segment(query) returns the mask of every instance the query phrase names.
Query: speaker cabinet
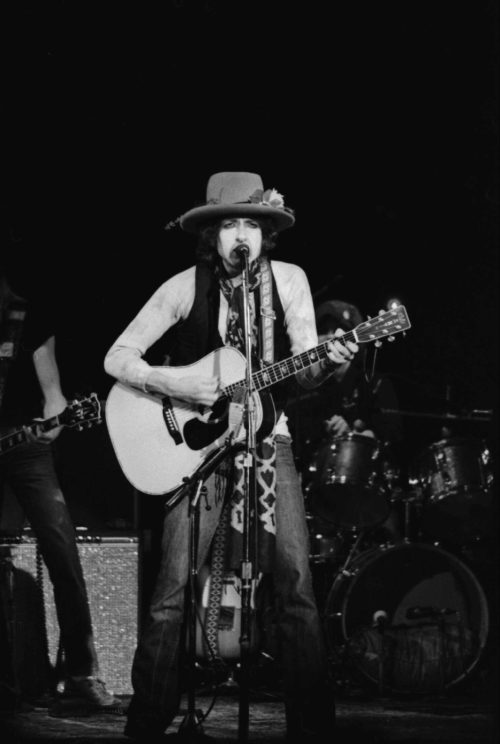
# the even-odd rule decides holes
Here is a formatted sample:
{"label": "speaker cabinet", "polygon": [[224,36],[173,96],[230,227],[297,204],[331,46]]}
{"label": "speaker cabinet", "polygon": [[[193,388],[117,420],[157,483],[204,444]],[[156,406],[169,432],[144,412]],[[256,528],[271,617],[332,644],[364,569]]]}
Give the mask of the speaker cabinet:
{"label": "speaker cabinet", "polygon": [[[76,537],[86,583],[101,676],[110,690],[119,695],[132,693],[130,678],[132,662],[138,636],[139,592],[139,539],[134,534],[120,535],[87,534]],[[49,690],[58,664],[59,630],[52,588],[47,570],[40,557],[35,538],[29,534],[18,537],[0,538],[0,558],[2,570],[2,596],[5,619],[8,627],[14,667],[21,692],[27,695],[41,695]]]}

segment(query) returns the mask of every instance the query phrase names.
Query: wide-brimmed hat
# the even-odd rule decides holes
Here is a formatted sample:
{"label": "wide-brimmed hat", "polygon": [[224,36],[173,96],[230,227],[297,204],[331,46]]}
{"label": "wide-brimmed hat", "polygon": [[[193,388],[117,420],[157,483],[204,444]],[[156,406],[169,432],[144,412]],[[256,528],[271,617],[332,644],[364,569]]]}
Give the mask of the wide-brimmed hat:
{"label": "wide-brimmed hat", "polygon": [[276,231],[281,231],[293,225],[295,220],[292,211],[285,207],[283,196],[274,189],[264,190],[261,177],[257,174],[242,172],[221,172],[211,176],[207,186],[206,204],[193,208],[180,217],[180,225],[184,230],[194,233],[198,232],[200,224],[210,219],[232,215],[236,216],[271,217],[274,222]]}

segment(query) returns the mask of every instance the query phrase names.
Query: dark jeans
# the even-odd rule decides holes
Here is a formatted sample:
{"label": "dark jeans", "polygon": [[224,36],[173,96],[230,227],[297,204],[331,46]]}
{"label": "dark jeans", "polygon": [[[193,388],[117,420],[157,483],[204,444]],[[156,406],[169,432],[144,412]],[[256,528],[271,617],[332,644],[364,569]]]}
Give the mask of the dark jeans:
{"label": "dark jeans", "polygon": [[97,658],[92,635],[92,626],[85,583],[75,538],[74,528],[55,471],[51,444],[26,443],[0,456],[0,484],[7,482],[16,496],[36,536],[42,556],[46,565],[53,585],[56,608],[65,654],[66,667],[69,675],[89,675],[97,673]]}
{"label": "dark jeans", "polygon": [[[305,705],[311,696],[318,697],[318,690],[324,691],[326,676],[326,659],[322,630],[313,592],[309,563],[309,541],[302,492],[295,468],[289,438],[277,437],[277,487],[276,524],[277,562],[275,576],[275,584],[278,615],[277,620],[281,648],[280,653],[284,674],[285,698],[288,709]],[[130,720],[151,731],[163,732],[178,712],[180,696],[178,662],[186,583],[188,579],[188,502],[186,498],[167,512],[164,524],[161,566],[151,604],[147,623],[135,654],[132,673],[134,695],[129,711]],[[198,557],[199,567],[205,561],[221,513],[222,499],[217,500],[213,476],[207,481],[209,512],[201,499]]]}

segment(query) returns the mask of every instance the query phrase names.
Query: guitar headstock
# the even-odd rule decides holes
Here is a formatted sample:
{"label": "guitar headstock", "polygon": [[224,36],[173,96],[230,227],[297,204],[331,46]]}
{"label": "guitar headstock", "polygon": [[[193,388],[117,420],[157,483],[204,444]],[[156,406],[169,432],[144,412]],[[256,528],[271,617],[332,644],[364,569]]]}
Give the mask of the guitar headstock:
{"label": "guitar headstock", "polygon": [[92,393],[90,396],[81,400],[75,400],[70,402],[67,407],[59,416],[59,424],[69,427],[75,427],[79,430],[90,427],[94,424],[98,424],[102,423],[101,410],[100,402],[96,393]]}
{"label": "guitar headstock", "polygon": [[389,339],[398,333],[408,330],[411,326],[406,310],[404,306],[398,306],[387,311],[358,325],[354,331],[357,342],[364,343],[378,340],[385,337]]}

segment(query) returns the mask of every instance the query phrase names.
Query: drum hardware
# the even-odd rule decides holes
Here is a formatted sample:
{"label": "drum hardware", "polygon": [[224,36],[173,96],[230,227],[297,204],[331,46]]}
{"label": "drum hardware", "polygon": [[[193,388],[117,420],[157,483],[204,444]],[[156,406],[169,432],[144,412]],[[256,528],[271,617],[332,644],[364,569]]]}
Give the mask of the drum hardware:
{"label": "drum hardware", "polygon": [[310,546],[309,559],[313,564],[330,563],[338,561],[347,543],[346,531],[341,530],[330,523],[315,515],[306,512],[306,520],[308,529]]}
{"label": "drum hardware", "polygon": [[473,409],[469,412],[463,412],[462,414],[440,413],[404,410],[388,408],[381,408],[380,413],[394,414],[412,417],[451,421],[466,421],[489,422],[493,421],[493,410],[487,410]]}
{"label": "drum hardware", "polygon": [[418,607],[411,607],[406,610],[406,618],[411,620],[431,617],[432,619],[454,614],[459,618],[459,614],[458,610],[450,608],[424,607],[416,606]]}
{"label": "drum hardware", "polygon": [[337,558],[338,552],[338,542],[335,537],[331,537],[318,534],[314,536],[315,544],[315,551],[310,553],[309,558],[313,563],[323,563],[329,561],[333,561]]}
{"label": "drum hardware", "polygon": [[439,607],[409,607],[406,612],[406,618],[411,619],[433,618],[437,622],[437,626],[439,630],[439,644],[440,642],[439,655],[440,687],[440,694],[444,697],[446,686],[446,670],[447,666],[446,635],[446,625],[445,616],[450,615],[456,615],[459,622],[460,616],[459,611],[451,608],[440,608]]}
{"label": "drum hardware", "polygon": [[403,542],[408,544],[421,538],[420,523],[420,516],[423,500],[423,493],[421,488],[417,488],[408,492],[403,492],[402,489],[395,489],[390,498],[392,505],[402,503],[404,507],[404,513]]}
{"label": "drum hardware", "polygon": [[384,685],[385,675],[386,653],[385,632],[389,618],[387,613],[382,610],[374,612],[373,619],[373,625],[376,627],[378,636],[378,691],[380,696],[383,696],[385,691]]}

